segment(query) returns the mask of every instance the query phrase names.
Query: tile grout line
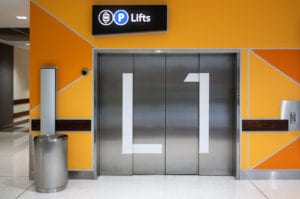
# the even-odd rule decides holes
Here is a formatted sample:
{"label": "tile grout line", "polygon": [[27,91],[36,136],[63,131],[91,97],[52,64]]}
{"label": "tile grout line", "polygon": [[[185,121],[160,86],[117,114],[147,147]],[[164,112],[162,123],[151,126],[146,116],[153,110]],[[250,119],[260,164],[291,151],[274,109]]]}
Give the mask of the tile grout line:
{"label": "tile grout line", "polygon": [[21,193],[16,197],[16,199],[20,198],[23,194],[31,188],[34,184],[34,181],[32,184]]}
{"label": "tile grout line", "polygon": [[270,199],[257,185],[250,179],[249,178],[249,182],[254,186],[256,190],[262,194],[266,199]]}

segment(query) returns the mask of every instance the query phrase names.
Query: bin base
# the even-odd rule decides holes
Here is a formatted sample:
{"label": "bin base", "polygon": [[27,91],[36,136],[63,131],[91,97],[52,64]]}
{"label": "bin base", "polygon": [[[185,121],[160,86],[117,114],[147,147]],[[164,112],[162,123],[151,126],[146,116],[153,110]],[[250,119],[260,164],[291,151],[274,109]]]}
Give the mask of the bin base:
{"label": "bin base", "polygon": [[64,190],[65,189],[67,185],[64,185],[64,186],[56,188],[51,189],[47,189],[39,188],[36,187],[36,191],[42,193],[52,193]]}

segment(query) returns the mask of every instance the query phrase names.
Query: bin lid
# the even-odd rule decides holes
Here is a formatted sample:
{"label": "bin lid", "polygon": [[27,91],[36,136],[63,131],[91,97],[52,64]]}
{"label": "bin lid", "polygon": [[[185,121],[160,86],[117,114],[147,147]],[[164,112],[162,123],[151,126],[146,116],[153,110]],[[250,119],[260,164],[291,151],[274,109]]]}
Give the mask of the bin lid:
{"label": "bin lid", "polygon": [[34,142],[55,142],[64,140],[68,139],[68,135],[64,134],[55,134],[51,135],[45,135],[35,136],[34,138]]}

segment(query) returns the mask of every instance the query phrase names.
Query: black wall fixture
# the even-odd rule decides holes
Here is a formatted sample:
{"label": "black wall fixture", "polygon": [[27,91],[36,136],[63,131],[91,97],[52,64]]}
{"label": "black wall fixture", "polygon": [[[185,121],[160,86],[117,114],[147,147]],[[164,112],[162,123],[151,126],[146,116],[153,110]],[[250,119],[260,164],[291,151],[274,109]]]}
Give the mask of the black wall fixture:
{"label": "black wall fixture", "polygon": [[242,123],[242,130],[245,131],[289,131],[288,120],[274,120],[276,119],[270,120],[257,119],[253,119],[251,120],[243,120]]}
{"label": "black wall fixture", "polygon": [[29,28],[0,28],[0,38],[1,40],[10,41],[29,41],[29,38],[30,32]]}
{"label": "black wall fixture", "polygon": [[12,123],[13,121],[13,46],[8,45],[0,43],[0,112],[1,110],[0,119],[0,126]]}
{"label": "black wall fixture", "polygon": [[92,33],[94,36],[99,35],[112,34],[129,33],[144,32],[163,31],[167,31],[167,19],[168,15],[167,10],[167,5],[94,5],[92,9]]}

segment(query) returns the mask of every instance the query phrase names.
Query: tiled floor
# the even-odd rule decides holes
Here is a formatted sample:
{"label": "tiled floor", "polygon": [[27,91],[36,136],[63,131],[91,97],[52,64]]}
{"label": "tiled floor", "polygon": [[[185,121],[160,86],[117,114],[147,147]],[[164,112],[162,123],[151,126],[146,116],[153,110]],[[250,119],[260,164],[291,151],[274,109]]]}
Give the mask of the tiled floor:
{"label": "tiled floor", "polygon": [[274,180],[270,181],[266,180],[255,181],[243,180],[236,180],[232,177],[202,176],[115,176],[101,176],[96,180],[69,180],[67,188],[65,190],[55,193],[37,193],[34,186],[31,181],[23,178],[18,178],[10,179],[7,177],[0,178],[0,198],[11,199],[15,198],[24,199],[97,199],[187,199],[274,199],[300,199],[300,181],[292,180]]}
{"label": "tiled floor", "polygon": [[[4,177],[19,176],[28,176],[29,174],[29,134],[25,132],[5,132],[1,131],[0,134],[0,176]],[[1,199],[1,194],[0,197]]]}
{"label": "tiled floor", "polygon": [[300,199],[300,180],[255,180],[251,181],[247,180],[236,180],[232,177],[204,176],[125,176],[101,176],[96,180],[69,180],[67,188],[60,192],[48,194],[36,192],[33,181],[28,181],[28,155],[29,151],[28,144],[28,134],[17,132],[0,132],[0,199],[62,199],[144,199]]}
{"label": "tiled floor", "polygon": [[33,182],[28,180],[28,177],[0,177],[0,198],[3,199],[13,199],[17,198],[23,193],[30,187],[32,186]]}
{"label": "tiled floor", "polygon": [[20,195],[34,183],[28,180],[29,172],[29,136],[28,132],[10,131],[5,131],[1,130],[0,135],[0,199],[5,199],[16,198]]}
{"label": "tiled floor", "polygon": [[269,198],[272,199],[300,199],[300,180],[279,180],[273,181],[261,180],[257,180],[252,182]]}

